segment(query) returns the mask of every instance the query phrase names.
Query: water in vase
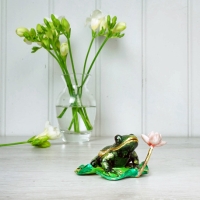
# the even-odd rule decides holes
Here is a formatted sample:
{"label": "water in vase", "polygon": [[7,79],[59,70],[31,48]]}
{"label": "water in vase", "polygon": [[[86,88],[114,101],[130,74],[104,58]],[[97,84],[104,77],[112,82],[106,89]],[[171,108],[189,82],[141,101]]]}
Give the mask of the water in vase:
{"label": "water in vase", "polygon": [[56,106],[57,120],[58,118],[59,127],[61,131],[63,134],[63,140],[66,141],[73,141],[75,142],[83,140],[84,141],[89,141],[89,138],[93,129],[94,121],[95,123],[96,110],[96,106],[90,107],[70,107]]}

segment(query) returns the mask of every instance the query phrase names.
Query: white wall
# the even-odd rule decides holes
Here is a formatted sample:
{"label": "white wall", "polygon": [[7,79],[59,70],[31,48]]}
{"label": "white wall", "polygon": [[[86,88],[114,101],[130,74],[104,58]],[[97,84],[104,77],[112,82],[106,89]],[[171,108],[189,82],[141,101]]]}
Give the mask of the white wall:
{"label": "white wall", "polygon": [[[96,8],[101,9],[105,14],[117,15],[119,21],[125,21],[127,25],[126,35],[121,40],[116,39],[110,40],[103,50],[92,73],[91,89],[96,95],[98,110],[95,134],[104,136],[131,133],[138,135],[142,133],[147,133],[153,130],[161,133],[165,136],[200,136],[200,55],[200,0],[195,0],[85,0],[0,0],[0,109],[0,135],[35,135],[43,130],[44,122],[48,119],[55,125],[57,125],[55,114],[55,100],[63,84],[60,77],[61,73],[59,67],[44,50],[31,55],[31,46],[25,44],[14,32],[17,27],[24,26],[29,28],[34,27],[38,23],[42,23],[42,19],[53,13],[57,15],[65,15],[72,25],[72,43],[76,65],[81,68],[90,39],[90,29],[84,27],[85,18]],[[93,50],[93,55],[101,41],[97,41]]]}

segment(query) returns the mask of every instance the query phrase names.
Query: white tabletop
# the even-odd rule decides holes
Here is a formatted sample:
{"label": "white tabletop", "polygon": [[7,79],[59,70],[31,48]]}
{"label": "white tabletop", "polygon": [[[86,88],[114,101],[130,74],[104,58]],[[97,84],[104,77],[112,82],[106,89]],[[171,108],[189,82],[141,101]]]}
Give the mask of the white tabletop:
{"label": "white tabletop", "polygon": [[[0,200],[8,199],[23,200],[25,199],[30,200],[50,199],[54,200],[67,199],[72,199],[103,200],[118,199],[149,200],[169,200],[200,199],[200,194],[199,190],[200,186],[200,138],[163,138],[169,143],[162,147],[155,148],[148,165],[150,170],[149,174],[143,176],[139,178],[128,178],[118,181],[109,181],[102,178],[97,175],[79,176],[73,172],[80,164],[88,164],[97,154],[103,147],[114,143],[113,137],[94,138],[89,142],[80,144],[74,143],[63,143],[62,140],[52,141],[52,147],[44,149],[36,148],[28,144],[0,148]],[[148,146],[139,138],[140,143],[136,150],[139,156],[141,162],[144,160],[148,151]],[[28,138],[22,137],[0,137],[0,143],[22,141]]]}

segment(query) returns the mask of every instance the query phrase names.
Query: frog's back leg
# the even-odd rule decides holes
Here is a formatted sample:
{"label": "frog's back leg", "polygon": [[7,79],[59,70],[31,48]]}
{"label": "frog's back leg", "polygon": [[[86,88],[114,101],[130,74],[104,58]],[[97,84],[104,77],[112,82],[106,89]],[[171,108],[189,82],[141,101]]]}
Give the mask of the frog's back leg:
{"label": "frog's back leg", "polygon": [[112,145],[104,147],[102,150],[101,149],[97,156],[93,159],[92,160],[90,163],[93,167],[101,166],[101,159],[105,154],[109,152],[109,150]]}

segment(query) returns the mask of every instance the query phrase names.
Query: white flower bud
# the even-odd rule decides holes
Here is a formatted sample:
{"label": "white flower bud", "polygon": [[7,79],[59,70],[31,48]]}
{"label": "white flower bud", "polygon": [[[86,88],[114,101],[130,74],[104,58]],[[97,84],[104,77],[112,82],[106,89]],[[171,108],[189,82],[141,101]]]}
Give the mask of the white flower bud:
{"label": "white flower bud", "polygon": [[16,29],[16,34],[21,37],[23,37],[23,35],[25,32],[29,32],[29,30],[28,29],[24,27],[21,27]]}
{"label": "white flower bud", "polygon": [[68,45],[67,43],[62,43],[60,47],[60,52],[62,56],[66,56],[67,55],[69,50]]}
{"label": "white flower bud", "polygon": [[113,29],[113,33],[119,33],[126,29],[126,23],[122,22],[118,23]]}

